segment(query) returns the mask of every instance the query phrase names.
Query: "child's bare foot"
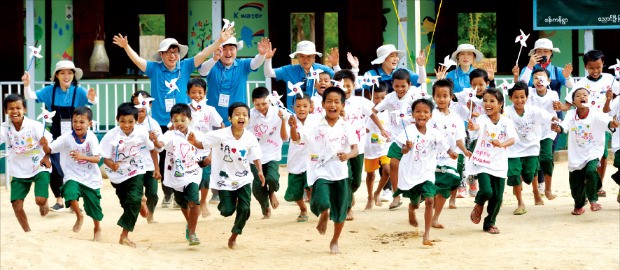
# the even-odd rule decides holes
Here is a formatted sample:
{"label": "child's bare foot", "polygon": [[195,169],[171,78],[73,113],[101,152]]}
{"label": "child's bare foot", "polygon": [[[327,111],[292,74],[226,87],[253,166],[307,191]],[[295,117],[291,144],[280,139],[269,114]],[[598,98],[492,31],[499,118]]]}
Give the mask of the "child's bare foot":
{"label": "child's bare foot", "polygon": [[556,198],[557,196],[551,193],[553,192],[550,191],[545,191],[545,196],[548,200],[552,200]]}
{"label": "child's bare foot", "polygon": [[136,244],[128,238],[126,237],[121,237],[119,241],[119,244],[128,246],[134,248],[136,247]]}
{"label": "child's bare foot", "polygon": [[431,224],[432,227],[435,228],[442,229],[445,227],[442,224],[435,220],[433,220]]}
{"label": "child's bare foot", "polygon": [[456,203],[456,199],[455,197],[457,196],[451,196],[449,200],[449,209],[457,209]]}
{"label": "child's bare foot", "polygon": [[82,226],[83,220],[83,215],[79,214],[78,213],[76,221],[73,227],[73,231],[77,233],[80,232]]}
{"label": "child's bare foot", "polygon": [[545,204],[543,200],[541,199],[543,198],[537,198],[539,199],[535,199],[535,205],[543,205]]}
{"label": "child's bare foot", "polygon": [[354,220],[354,217],[352,208],[348,209],[346,217],[346,221],[350,221]]}
{"label": "child's bare foot", "polygon": [[237,246],[236,242],[237,234],[232,234],[228,240],[228,247],[231,249],[235,249]]}
{"label": "child's bare foot", "polygon": [[147,199],[146,198],[144,195],[142,198],[140,211],[140,215],[145,218],[148,216],[149,212],[148,208],[146,204]]}
{"label": "child's bare foot", "polygon": [[271,216],[271,207],[268,207],[266,210],[266,212],[262,218],[263,219],[269,219]]}
{"label": "child's bare foot", "polygon": [[328,214],[325,212],[320,215],[319,221],[316,227],[317,231],[322,235],[324,235],[326,231],[327,227],[328,219]]}
{"label": "child's bare foot", "polygon": [[428,238],[424,237],[423,240],[423,245],[429,246],[433,246],[434,245],[433,241],[429,240]]}
{"label": "child's bare foot", "polygon": [[149,212],[149,213],[146,218],[147,219],[147,223],[149,224],[158,223],[155,219],[154,221],[153,213]]}
{"label": "child's bare foot", "polygon": [[383,203],[381,202],[381,198],[380,193],[375,192],[373,199],[374,197],[374,204],[377,206],[381,207]]}
{"label": "child's bare foot", "polygon": [[337,241],[333,241],[331,242],[330,243],[330,253],[333,254],[340,254],[340,251],[338,246],[338,242]]}
{"label": "child's bare foot", "polygon": [[367,203],[365,207],[364,211],[368,210],[372,210],[373,203],[373,199],[369,199],[367,202]]}
{"label": "child's bare foot", "polygon": [[101,229],[94,229],[94,234],[93,241],[97,242],[101,242],[102,240]]}
{"label": "child's bare foot", "polygon": [[356,202],[354,194],[352,197],[351,206],[351,207],[355,206]]}
{"label": "child's bare foot", "polygon": [[47,203],[44,205],[39,207],[40,214],[42,217],[46,216],[49,212],[49,207]]}
{"label": "child's bare foot", "polygon": [[200,209],[202,216],[202,218],[205,218],[209,216],[210,214],[210,212],[207,207],[206,204],[200,204]]}
{"label": "child's bare foot", "polygon": [[277,209],[279,205],[279,202],[276,196],[275,192],[273,192],[268,196],[270,197],[270,201],[271,205],[273,208],[273,209]]}
{"label": "child's bare foot", "polygon": [[409,215],[409,224],[413,226],[414,227],[418,227],[418,224],[415,213],[415,209],[414,208],[410,203],[408,211]]}

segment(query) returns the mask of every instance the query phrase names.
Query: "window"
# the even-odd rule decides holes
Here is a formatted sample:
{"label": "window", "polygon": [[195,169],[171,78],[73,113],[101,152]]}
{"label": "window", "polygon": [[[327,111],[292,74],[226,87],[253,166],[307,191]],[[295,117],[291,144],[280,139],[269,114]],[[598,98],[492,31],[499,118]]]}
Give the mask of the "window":
{"label": "window", "polygon": [[484,59],[479,63],[474,63],[474,67],[478,68],[481,64],[492,63],[495,70],[497,70],[497,48],[497,38],[496,29],[497,31],[496,17],[496,13],[458,13],[458,44],[468,43],[474,45],[474,47],[483,53]]}
{"label": "window", "polygon": [[165,14],[139,14],[140,47],[139,45],[140,50],[139,55],[143,58],[149,60],[154,60],[153,56],[157,51],[159,47],[160,42],[165,38]]}

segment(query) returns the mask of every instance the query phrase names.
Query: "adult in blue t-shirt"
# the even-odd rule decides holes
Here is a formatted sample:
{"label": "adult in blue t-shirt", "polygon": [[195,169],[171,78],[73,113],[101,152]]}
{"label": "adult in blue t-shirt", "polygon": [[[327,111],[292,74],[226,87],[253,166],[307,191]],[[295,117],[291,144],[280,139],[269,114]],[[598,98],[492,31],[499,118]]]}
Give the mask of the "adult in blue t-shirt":
{"label": "adult in blue t-shirt", "polygon": [[[46,110],[56,112],[53,118],[50,130],[54,140],[62,134],[72,132],[71,118],[73,114],[73,110],[77,107],[96,104],[96,93],[94,89],[87,90],[83,87],[78,85],[78,80],[82,78],[83,72],[81,69],[76,67],[72,61],[62,60],[56,63],[52,79],[54,84],[43,87],[35,92],[30,87],[30,75],[26,72],[21,78],[24,84],[25,97],[28,99],[34,99],[38,102],[44,103]],[[59,153],[49,155],[53,168],[50,177],[50,186],[57,202],[50,209],[54,211],[58,211],[64,208],[61,190],[64,175],[60,166],[59,157]]]}
{"label": "adult in blue t-shirt", "polygon": [[[380,46],[376,51],[378,57],[370,63],[374,65],[374,67],[365,73],[371,76],[379,76],[379,81],[385,82],[388,87],[388,93],[394,92],[392,85],[392,76],[394,72],[399,69],[404,69],[408,71],[410,76],[410,81],[413,86],[417,87],[426,82],[426,78],[425,63],[426,59],[423,51],[420,51],[420,53],[416,59],[417,69],[417,73],[405,68],[397,68],[400,59],[406,56],[405,52],[401,50],[397,50],[393,43]],[[370,87],[365,85],[363,89],[370,89]]]}
{"label": "adult in blue t-shirt", "polygon": [[[333,69],[325,65],[315,63],[315,55],[321,57],[322,53],[316,51],[315,45],[312,41],[303,40],[298,43],[296,47],[296,51],[288,56],[298,59],[298,64],[291,64],[280,67],[273,70],[271,60],[276,50],[270,47],[265,57],[264,75],[268,78],[273,78],[294,84],[301,82],[304,82],[301,87],[305,94],[312,96],[315,82],[315,78],[310,78],[310,70],[311,68],[315,70],[319,69],[330,74],[330,77],[334,77],[335,71],[341,70],[338,64],[339,60],[338,50],[334,47],[329,56],[329,60],[334,68]],[[287,107],[292,111],[294,106],[293,101],[294,96],[288,96],[289,91],[288,87],[286,90],[287,96]]]}
{"label": "adult in blue t-shirt", "polygon": [[[473,65],[474,62],[479,62],[484,58],[483,54],[470,44],[460,44],[455,52],[451,56],[452,61],[456,62],[456,68],[445,75],[445,78],[451,80],[454,84],[454,93],[459,93],[465,88],[470,88],[471,86],[469,74],[476,68]],[[437,78],[443,78],[446,73],[447,69],[445,66],[440,66],[438,71],[436,73]],[[491,86],[494,86],[494,74],[493,69],[485,68],[488,74],[488,77],[491,82]]]}
{"label": "adult in blue t-shirt", "polygon": [[229,126],[230,122],[228,119],[228,106],[235,102],[242,102],[248,104],[246,84],[250,73],[255,71],[263,64],[269,45],[269,40],[263,37],[257,45],[258,53],[253,59],[237,59],[237,51],[243,49],[243,41],[237,42],[236,37],[231,37],[220,46],[214,53],[214,57],[206,61],[198,70],[200,74],[206,78],[208,90],[206,95],[207,101],[207,105],[213,106],[224,121],[225,126]]}

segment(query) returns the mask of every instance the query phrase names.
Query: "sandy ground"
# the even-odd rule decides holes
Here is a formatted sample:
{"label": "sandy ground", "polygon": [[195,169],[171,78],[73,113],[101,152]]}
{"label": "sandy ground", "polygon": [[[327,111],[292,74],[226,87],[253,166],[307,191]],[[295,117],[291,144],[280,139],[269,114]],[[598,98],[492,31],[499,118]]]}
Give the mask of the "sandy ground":
{"label": "sandy ground", "polygon": [[[598,212],[587,211],[583,216],[572,216],[573,201],[570,195],[566,162],[556,163],[553,191],[559,197],[552,201],[545,200],[545,206],[535,206],[530,187],[524,194],[528,214],[516,216],[511,213],[516,207],[516,201],[510,188],[506,188],[503,206],[496,222],[502,233],[493,235],[482,231],[482,224],[475,225],[468,218],[474,203],[472,198],[457,199],[457,209],[444,209],[441,220],[446,229],[431,229],[431,238],[439,241],[432,247],[422,246],[422,238],[413,235],[414,229],[407,222],[406,204],[394,211],[388,211],[387,203],[370,211],[363,211],[367,194],[363,186],[356,194],[355,220],[346,223],[340,239],[340,255],[331,255],[328,248],[334,224],[330,222],[326,235],[319,235],[315,228],[318,218],[312,215],[306,223],[295,222],[298,212],[297,205],[282,200],[286,186],[286,167],[281,167],[281,188],[278,194],[281,204],[269,220],[261,220],[260,208],[256,200],[252,201],[252,214],[243,233],[238,239],[238,249],[230,250],[226,245],[234,219],[221,217],[215,204],[208,205],[211,216],[199,219],[197,233],[202,245],[190,247],[184,237],[185,222],[179,209],[156,208],[155,218],[159,223],[150,225],[141,216],[130,238],[138,244],[136,249],[118,245],[120,230],[116,223],[122,211],[109,181],[104,180],[102,205],[105,217],[102,222],[103,243],[91,242],[93,226],[91,218],[87,217],[80,233],[71,231],[76,216],[69,212],[51,212],[46,218],[40,216],[31,191],[24,204],[33,232],[24,233],[15,218],[10,203],[10,192],[4,187],[0,188],[1,213],[0,269],[185,269],[196,268],[309,269],[357,269],[365,267],[380,269],[410,266],[441,269],[620,269],[620,227],[619,204],[616,200],[618,186],[608,177],[615,169],[609,164],[605,185],[608,196],[599,200],[604,209]],[[417,211],[419,222],[423,222],[423,206]]]}

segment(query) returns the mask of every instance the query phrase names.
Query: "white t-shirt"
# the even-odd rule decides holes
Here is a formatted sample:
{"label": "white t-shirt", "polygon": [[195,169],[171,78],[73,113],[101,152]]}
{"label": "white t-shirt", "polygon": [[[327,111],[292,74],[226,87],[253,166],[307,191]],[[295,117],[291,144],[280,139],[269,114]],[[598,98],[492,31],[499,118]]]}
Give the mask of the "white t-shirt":
{"label": "white t-shirt", "polygon": [[283,142],[280,134],[283,120],[278,115],[278,111],[277,107],[270,106],[267,112],[267,115],[262,115],[259,111],[254,108],[251,108],[249,125],[245,129],[251,132],[257,139],[262,152],[261,164],[265,164],[271,161],[281,161],[281,155]]}
{"label": "white t-shirt", "polygon": [[373,110],[374,105],[371,101],[365,98],[360,96],[352,96],[345,100],[345,107],[344,105],[345,116],[342,118],[346,121],[352,126],[357,136],[357,142],[359,154],[364,154],[364,147],[366,139],[366,119],[370,119],[370,117],[373,113],[372,108]]}
{"label": "white t-shirt", "polygon": [[574,86],[569,93],[565,96],[565,101],[572,104],[573,100],[572,97],[573,93],[576,89],[583,88],[587,89],[589,92],[589,96],[590,108],[596,109],[602,111],[604,105],[606,100],[606,93],[608,89],[611,89],[613,93],[618,94],[620,93],[620,86],[618,82],[614,83],[615,80],[613,75],[606,73],[601,73],[601,78],[597,81],[593,81],[585,77],[576,82]]}
{"label": "white t-shirt", "polygon": [[[210,131],[214,130],[214,127],[220,128],[222,126],[223,120],[222,118],[213,106],[201,103],[200,102],[197,108],[190,106],[192,118],[191,123],[191,127],[196,130],[204,134]],[[197,156],[201,160],[210,154],[210,148],[204,149],[198,149]]]}
{"label": "white t-shirt", "polygon": [[404,146],[407,140],[413,141],[413,148],[407,153],[402,156],[398,170],[399,179],[398,180],[398,189],[403,190],[409,190],[417,185],[427,181],[435,182],[435,172],[437,165],[437,158],[439,153],[448,151],[450,147],[444,135],[438,129],[432,128],[427,128],[425,134],[420,133],[415,125],[409,125],[403,133],[399,134],[397,140]]}
{"label": "white t-shirt", "polygon": [[576,114],[576,108],[568,111],[561,125],[563,129],[568,135],[568,141],[567,145],[568,151],[568,168],[570,172],[584,168],[587,163],[592,160],[601,158],[604,154],[605,142],[605,132],[609,130],[608,125],[613,118],[599,110],[590,109],[588,114],[585,119],[580,119]]}
{"label": "white t-shirt", "polygon": [[[292,141],[289,145],[287,159],[287,172],[295,174],[301,174],[307,170],[307,163],[308,153],[306,148],[305,143],[301,142],[297,143]],[[302,135],[305,128],[303,123],[295,116],[290,117],[295,117],[297,124],[297,132]],[[305,121],[308,121],[309,115]]]}
{"label": "white t-shirt", "polygon": [[[154,131],[158,140],[161,138],[162,132],[161,128],[156,120],[154,120],[151,116],[147,115],[144,121],[141,123],[136,122],[136,126],[141,127],[149,132]],[[144,167],[146,171],[154,171],[155,167],[150,152],[147,148],[142,148],[141,153],[144,157]]]}
{"label": "white t-shirt", "polygon": [[412,94],[409,92],[405,94],[402,98],[398,98],[396,92],[392,92],[387,94],[383,101],[375,106],[375,110],[379,112],[386,110],[389,114],[389,124],[385,127],[388,132],[394,136],[396,136],[405,130],[403,129],[415,121],[412,117],[412,111],[411,106],[414,100]]}
{"label": "white t-shirt", "polygon": [[203,136],[201,132],[189,127],[187,135],[177,130],[168,130],[159,140],[164,144],[163,148],[166,152],[164,164],[164,185],[172,188],[181,193],[189,184],[193,183],[200,184],[202,177],[202,170],[197,162],[199,158],[197,148],[190,144],[187,140],[187,136],[192,131],[197,139]]}
{"label": "white t-shirt", "polygon": [[100,143],[101,147],[101,154],[102,158],[107,158],[120,163],[119,167],[116,171],[112,171],[105,163],[103,167],[112,183],[119,184],[132,177],[146,172],[145,167],[145,158],[142,154],[142,149],[145,148],[149,151],[155,148],[152,141],[149,138],[147,131],[142,127],[134,126],[133,130],[128,136],[123,132],[120,127],[116,127],[105,134]]}
{"label": "white t-shirt", "polygon": [[311,97],[311,102],[312,100],[314,109],[313,114],[317,114],[323,116],[325,116],[325,110],[322,105],[322,96],[321,96],[317,94]]}
{"label": "white t-shirt", "polygon": [[[467,91],[462,91],[454,94],[457,98],[458,104],[465,107],[467,111],[467,119],[464,120],[468,122],[470,116],[470,112],[479,114],[479,116],[486,114],[483,105],[483,101],[482,97],[478,97],[473,93],[470,97]],[[476,138],[479,131],[477,130],[468,130],[470,138]],[[467,103],[470,99],[473,103],[471,108],[467,106]],[[477,123],[477,117],[472,117],[472,122]]]}
{"label": "white t-shirt", "polygon": [[[369,130],[366,136],[364,148],[365,154],[364,159],[375,159],[383,156],[387,156],[390,144],[387,142],[387,138],[381,135],[381,131],[379,129],[371,119],[367,118],[365,127]],[[377,116],[384,127],[389,121],[389,114],[386,110],[379,112],[378,111]]]}
{"label": "white t-shirt", "polygon": [[[540,108],[546,111],[552,115],[557,115],[555,110],[553,108],[553,101],[559,101],[558,93],[547,88],[546,94],[542,96],[537,93],[536,88],[529,88],[529,93],[528,98],[526,104],[532,105]],[[541,140],[544,139],[550,139],[555,140],[557,133],[553,131],[549,128],[550,129],[542,128],[542,136]]]}
{"label": "white t-shirt", "polygon": [[[607,114],[617,121],[620,121],[620,97],[616,97],[611,103],[610,106],[610,112]],[[612,141],[611,146],[614,153],[619,150],[620,150],[620,130],[619,132],[617,128],[612,134]]]}
{"label": "white t-shirt", "polygon": [[504,142],[513,137],[518,142],[518,135],[511,120],[507,117],[501,115],[497,124],[493,124],[487,115],[485,114],[478,117],[477,123],[480,127],[478,134],[476,145],[471,157],[467,160],[465,169],[469,175],[475,175],[481,173],[486,173],[496,177],[507,178],[508,160],[507,149],[496,147],[491,144],[491,140],[494,139]]}
{"label": "white t-shirt", "polygon": [[518,141],[511,146],[507,148],[508,154],[508,158],[524,157],[529,156],[538,156],[540,153],[540,142],[542,138],[543,130],[551,130],[551,119],[555,116],[544,110],[538,107],[525,104],[523,115],[518,115],[513,105],[506,107],[504,113],[513,123],[518,136]]}
{"label": "white t-shirt", "polygon": [[[15,177],[20,178],[30,178],[43,171],[51,172],[51,168],[46,168],[40,165],[41,161],[45,155],[39,144],[39,141],[43,135],[43,126],[41,122],[35,121],[28,118],[24,117],[22,121],[21,129],[17,132],[11,120],[7,122],[2,123],[0,130],[0,144],[5,143],[5,149],[7,149],[7,157],[10,164],[10,174]],[[49,132],[45,131],[45,137],[49,142],[52,141],[52,136]]]}
{"label": "white t-shirt", "polygon": [[[464,123],[460,117],[455,113],[451,109],[447,115],[441,112],[437,108],[432,112],[432,117],[427,124],[427,126],[438,130],[446,139],[449,149],[452,149],[456,153],[463,153],[458,147],[457,144],[458,139],[464,142],[466,136],[464,127]],[[446,151],[439,151],[437,157],[437,166],[448,166],[456,169],[458,161],[450,157],[447,153],[447,148]]]}
{"label": "white t-shirt", "polygon": [[70,157],[70,151],[76,151],[85,156],[96,156],[100,155],[101,150],[97,136],[91,130],[87,131],[85,141],[80,144],[76,142],[73,132],[63,134],[50,144],[51,153],[60,153],[59,157],[61,166],[64,174],[63,183],[65,183],[69,180],[73,180],[93,189],[99,189],[102,185],[102,176],[98,164],[85,161],[77,161]]}
{"label": "white t-shirt", "polygon": [[253,176],[251,172],[250,165],[255,160],[260,159],[262,155],[262,151],[256,138],[252,133],[246,130],[238,140],[233,136],[231,126],[218,130],[207,133],[201,141],[204,147],[212,147],[212,159],[210,184],[210,188],[221,190],[236,190],[253,181]]}
{"label": "white t-shirt", "polygon": [[320,118],[314,118],[310,121],[306,120],[304,132],[300,133],[301,137],[300,143],[305,143],[309,156],[307,160],[307,177],[308,185],[312,186],[317,179],[321,178],[330,181],[338,181],[348,178],[348,169],[347,162],[338,160],[337,153],[349,153],[351,150],[351,146],[356,144],[358,140],[354,130],[349,123],[340,117],[334,125],[330,126],[323,116]]}

